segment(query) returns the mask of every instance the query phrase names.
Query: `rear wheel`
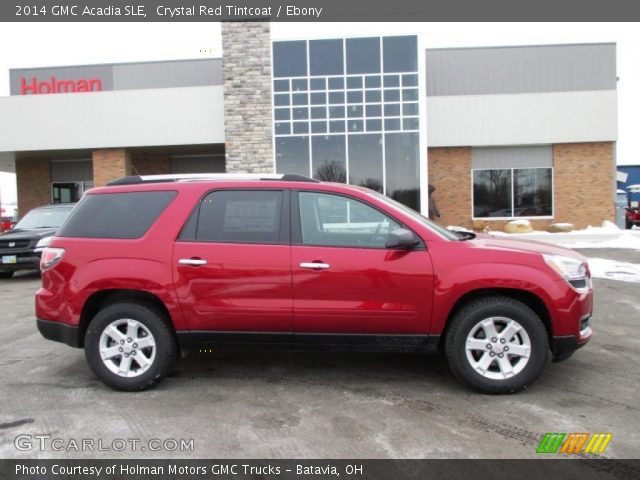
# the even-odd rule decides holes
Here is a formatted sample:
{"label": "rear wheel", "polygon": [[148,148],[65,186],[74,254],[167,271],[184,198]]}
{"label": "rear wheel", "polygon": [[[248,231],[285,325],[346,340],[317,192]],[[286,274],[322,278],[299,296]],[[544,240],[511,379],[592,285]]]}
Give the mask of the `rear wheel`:
{"label": "rear wheel", "polygon": [[167,375],[176,359],[178,350],[173,333],[168,320],[154,308],[144,304],[127,302],[112,304],[99,311],[89,325],[85,338],[85,354],[90,367],[96,376],[104,383],[115,389],[129,391],[144,390],[154,385]]}
{"label": "rear wheel", "polygon": [[484,393],[495,394],[513,393],[529,387],[540,376],[550,357],[549,344],[546,330],[540,318],[528,307],[522,303],[507,297],[488,297],[471,302],[463,307],[454,317],[447,336],[445,345],[448,362],[453,373],[462,381],[469,386]]}

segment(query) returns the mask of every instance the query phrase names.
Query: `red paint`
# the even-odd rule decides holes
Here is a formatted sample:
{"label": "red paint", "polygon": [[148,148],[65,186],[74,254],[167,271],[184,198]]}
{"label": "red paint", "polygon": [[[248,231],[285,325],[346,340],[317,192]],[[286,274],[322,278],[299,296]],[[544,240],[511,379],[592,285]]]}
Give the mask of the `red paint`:
{"label": "red paint", "polygon": [[[362,189],[335,184],[292,182],[195,181],[168,185],[164,183],[95,188],[88,195],[130,191],[177,190],[178,195],[143,238],[132,240],[54,238],[49,246],[64,248],[65,254],[61,261],[42,275],[43,286],[36,294],[37,318],[77,325],[84,305],[90,296],[105,289],[129,289],[152,293],[165,305],[177,330],[203,330],[350,333],[441,334],[456,303],[465,295],[481,289],[506,289],[534,294],[548,309],[553,335],[574,335],[579,342],[587,341],[589,336],[579,337],[580,318],[592,311],[592,292],[577,293],[545,263],[540,253],[561,254],[584,260],[576,251],[543,244],[482,236],[470,241],[448,241],[417,220],[388,206]],[[382,210],[414,231],[428,248],[405,251],[380,249],[270,245],[176,242],[183,225],[196,204],[208,191],[219,188],[294,189],[333,192],[357,198]],[[331,264],[330,270],[302,270],[299,263],[315,261]],[[199,267],[177,265],[180,258],[200,258],[208,260],[207,266]]]}
{"label": "red paint", "polygon": [[69,93],[84,92],[97,92],[102,91],[102,85],[101,80],[97,78],[69,80],[63,79],[58,79],[52,75],[49,80],[40,80],[36,77],[31,77],[30,79],[20,78],[20,95],[37,94]]}

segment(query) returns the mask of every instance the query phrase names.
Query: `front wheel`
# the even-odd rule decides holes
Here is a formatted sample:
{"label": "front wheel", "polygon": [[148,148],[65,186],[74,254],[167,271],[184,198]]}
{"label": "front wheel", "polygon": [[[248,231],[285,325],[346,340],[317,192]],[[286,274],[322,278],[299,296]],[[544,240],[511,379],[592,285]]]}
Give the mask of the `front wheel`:
{"label": "front wheel", "polygon": [[144,390],[154,385],[167,375],[177,357],[177,346],[169,321],[155,309],[143,303],[115,303],[99,311],[89,325],[85,338],[85,354],[90,367],[96,376],[104,383],[117,390],[134,391]]}
{"label": "front wheel", "polygon": [[508,297],[488,297],[471,302],[463,307],[454,317],[446,338],[445,348],[449,365],[455,376],[469,386],[481,392],[491,394],[500,394],[513,393],[524,389],[535,382],[545,368],[550,356],[547,332],[540,318],[525,304]]}

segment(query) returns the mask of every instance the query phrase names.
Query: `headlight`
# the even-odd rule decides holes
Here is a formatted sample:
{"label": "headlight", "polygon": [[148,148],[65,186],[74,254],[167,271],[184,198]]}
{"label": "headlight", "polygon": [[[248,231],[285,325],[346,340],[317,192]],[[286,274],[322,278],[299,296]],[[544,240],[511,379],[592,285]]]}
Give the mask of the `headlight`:
{"label": "headlight", "polygon": [[48,247],[49,244],[53,236],[48,236],[39,240],[34,251],[35,253],[41,252],[44,248]]}
{"label": "headlight", "polygon": [[547,264],[552,268],[562,277],[566,280],[577,290],[581,292],[587,291],[589,286],[588,277],[588,271],[587,264],[585,263],[570,257],[559,255],[552,255],[542,254]]}

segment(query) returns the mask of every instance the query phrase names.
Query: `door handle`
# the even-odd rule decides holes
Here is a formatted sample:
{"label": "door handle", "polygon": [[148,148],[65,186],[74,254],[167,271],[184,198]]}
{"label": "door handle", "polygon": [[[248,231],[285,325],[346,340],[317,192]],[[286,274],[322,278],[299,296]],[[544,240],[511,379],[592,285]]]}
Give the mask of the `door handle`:
{"label": "door handle", "polygon": [[203,259],[195,258],[188,258],[186,259],[179,259],[178,263],[182,265],[197,266],[206,265],[207,261]]}
{"label": "door handle", "polygon": [[300,263],[300,267],[303,268],[317,270],[329,269],[330,265],[326,263],[316,262],[302,262],[304,263]]}

